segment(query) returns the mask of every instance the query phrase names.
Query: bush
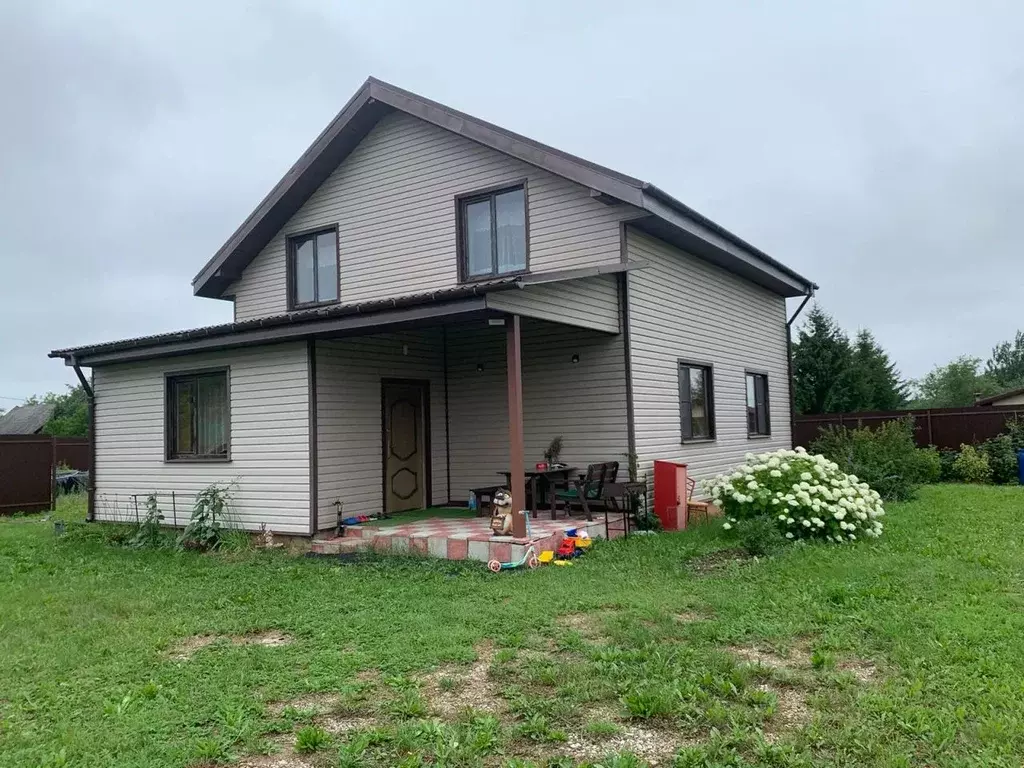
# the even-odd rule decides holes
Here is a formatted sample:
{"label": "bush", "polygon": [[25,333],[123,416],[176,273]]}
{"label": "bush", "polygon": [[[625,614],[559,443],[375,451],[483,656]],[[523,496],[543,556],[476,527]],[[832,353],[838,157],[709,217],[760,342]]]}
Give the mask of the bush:
{"label": "bush", "polygon": [[980,451],[985,455],[992,472],[992,481],[998,484],[1016,484],[1018,480],[1018,461],[1016,452],[1013,445],[1013,440],[1009,434],[1002,434],[981,444]]}
{"label": "bush", "polygon": [[944,450],[939,453],[941,470],[940,473],[940,481],[945,482],[955,482],[957,479],[954,469],[954,464],[959,456],[959,452],[954,450]]}
{"label": "bush", "polygon": [[747,454],[746,463],[733,472],[705,482],[702,486],[725,515],[724,529],[730,530],[747,520],[770,517],[787,539],[816,538],[839,542],[854,540],[860,535],[875,537],[881,535],[884,511],[879,494],[856,476],[843,473],[837,464],[824,457],[808,454],[804,448],[757,455]]}
{"label": "bush", "polygon": [[971,445],[962,444],[960,452],[953,464],[953,474],[957,480],[967,483],[987,483],[992,481],[992,469],[986,455]]}
{"label": "bush", "polygon": [[754,557],[760,557],[769,555],[775,552],[785,544],[786,540],[780,528],[779,521],[768,516],[737,520],[732,525],[732,530],[739,544],[746,553]]}
{"label": "bush", "polygon": [[916,465],[916,475],[920,484],[927,484],[936,483],[941,480],[942,472],[942,461],[940,453],[937,448],[933,446],[922,449],[916,449],[912,462]]}
{"label": "bush", "polygon": [[208,550],[215,549],[221,546],[230,495],[227,488],[212,484],[197,494],[190,520],[179,537],[179,546],[185,549]]}
{"label": "bush", "polygon": [[884,422],[875,429],[863,428],[828,427],[821,430],[821,437],[811,444],[811,450],[838,464],[842,471],[855,475],[867,483],[887,501],[901,501],[913,499],[919,485],[936,481],[941,473],[934,449],[918,449],[914,440],[914,422],[910,418]]}
{"label": "bush", "polygon": [[1024,449],[1024,420],[1016,418],[1006,421],[1004,429],[1004,434],[1010,438],[1012,449],[1016,452]]}

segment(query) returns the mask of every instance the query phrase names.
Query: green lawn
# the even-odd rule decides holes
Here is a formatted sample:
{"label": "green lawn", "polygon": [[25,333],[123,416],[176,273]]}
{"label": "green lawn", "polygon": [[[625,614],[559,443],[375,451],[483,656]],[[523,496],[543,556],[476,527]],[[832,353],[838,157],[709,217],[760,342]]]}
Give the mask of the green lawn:
{"label": "green lawn", "polygon": [[699,573],[694,560],[729,545],[716,528],[601,545],[572,567],[490,574],[477,565],[398,558],[348,565],[263,552],[206,555],[114,548],[100,539],[101,526],[79,526],[55,541],[51,524],[36,517],[0,521],[0,766],[176,766],[230,763],[247,766],[442,766],[567,765],[638,766],[628,750],[678,766],[1020,766],[1024,757],[1024,558],[1021,553],[1024,488],[927,487],[915,503],[890,506],[885,537],[852,547],[800,546],[767,561],[736,563]]}

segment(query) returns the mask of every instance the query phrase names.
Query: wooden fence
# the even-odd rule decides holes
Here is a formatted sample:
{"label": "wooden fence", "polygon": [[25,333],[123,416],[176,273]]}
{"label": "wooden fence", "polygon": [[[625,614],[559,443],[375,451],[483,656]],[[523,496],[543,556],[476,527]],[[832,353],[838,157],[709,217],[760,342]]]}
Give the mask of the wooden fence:
{"label": "wooden fence", "polygon": [[89,438],[65,438],[42,435],[0,435],[0,514],[11,514],[17,512],[34,512],[52,509],[55,503],[55,473],[58,466],[64,464],[74,469],[85,470],[89,468]]}
{"label": "wooden fence", "polygon": [[912,416],[915,424],[915,440],[920,447],[933,445],[941,449],[958,449],[961,444],[976,444],[996,436],[1004,430],[1006,421],[1016,418],[1024,419],[1024,406],[971,406],[973,407],[907,410],[882,412],[863,412],[799,416],[795,418],[794,444],[807,446],[819,436],[819,430],[825,426],[876,427],[885,422]]}

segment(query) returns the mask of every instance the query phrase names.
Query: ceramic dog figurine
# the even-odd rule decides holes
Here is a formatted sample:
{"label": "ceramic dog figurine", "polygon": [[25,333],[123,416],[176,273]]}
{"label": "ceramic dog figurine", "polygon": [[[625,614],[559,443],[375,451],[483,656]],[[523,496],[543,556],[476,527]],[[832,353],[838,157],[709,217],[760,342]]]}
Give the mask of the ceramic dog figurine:
{"label": "ceramic dog figurine", "polygon": [[495,535],[510,535],[512,527],[512,498],[509,491],[503,488],[496,491],[491,502],[491,518],[490,527]]}

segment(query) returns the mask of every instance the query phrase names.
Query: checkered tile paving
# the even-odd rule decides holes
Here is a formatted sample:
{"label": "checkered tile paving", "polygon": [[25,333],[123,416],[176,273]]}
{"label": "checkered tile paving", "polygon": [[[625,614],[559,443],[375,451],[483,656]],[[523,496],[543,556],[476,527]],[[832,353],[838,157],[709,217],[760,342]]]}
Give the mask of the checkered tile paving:
{"label": "checkered tile paving", "polygon": [[602,538],[605,534],[604,520],[588,522],[584,519],[567,518],[530,521],[530,538],[494,537],[487,517],[454,519],[430,519],[404,525],[380,528],[368,525],[346,527],[344,538],[313,541],[313,551],[330,554],[356,546],[396,552],[414,552],[452,560],[473,559],[485,562],[496,560],[501,563],[522,562],[531,547],[535,553],[557,549],[569,528],[585,529],[592,538]]}
{"label": "checkered tile paving", "polygon": [[[346,535],[368,537],[438,537],[476,541],[490,541],[493,536],[488,517],[481,518],[437,519],[422,520],[411,524],[377,528],[372,525],[353,526],[346,529]],[[595,536],[599,528],[603,536],[603,522],[594,521],[589,523],[584,519],[563,518],[556,520],[530,520],[531,537],[526,539],[512,539],[502,536],[502,540],[517,543],[526,543],[530,540],[544,539],[556,533],[563,534],[565,530],[580,527],[587,527],[591,536]]]}

